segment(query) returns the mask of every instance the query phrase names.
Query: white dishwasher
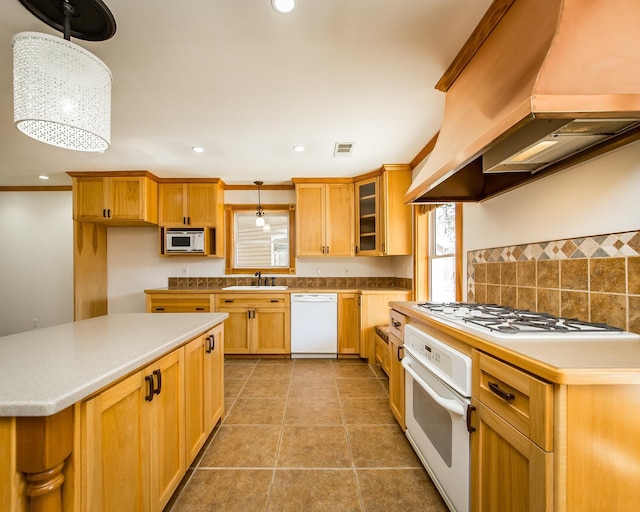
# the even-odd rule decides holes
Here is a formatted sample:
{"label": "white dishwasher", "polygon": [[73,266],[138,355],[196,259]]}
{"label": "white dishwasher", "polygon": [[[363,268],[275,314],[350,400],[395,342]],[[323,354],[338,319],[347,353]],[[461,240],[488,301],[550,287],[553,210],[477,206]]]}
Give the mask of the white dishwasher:
{"label": "white dishwasher", "polygon": [[291,293],[291,358],[337,358],[337,293]]}

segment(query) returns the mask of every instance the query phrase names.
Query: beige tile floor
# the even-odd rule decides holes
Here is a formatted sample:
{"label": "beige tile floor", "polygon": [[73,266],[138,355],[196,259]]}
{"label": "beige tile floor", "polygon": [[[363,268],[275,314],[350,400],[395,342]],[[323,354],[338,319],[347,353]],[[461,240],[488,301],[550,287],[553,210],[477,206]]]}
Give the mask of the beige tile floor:
{"label": "beige tile floor", "polygon": [[448,510],[388,408],[388,380],[383,372],[360,361],[348,360],[284,359],[227,359],[225,363],[225,414],[167,506],[164,512],[219,511],[231,512],[278,511],[379,511],[444,512]]}

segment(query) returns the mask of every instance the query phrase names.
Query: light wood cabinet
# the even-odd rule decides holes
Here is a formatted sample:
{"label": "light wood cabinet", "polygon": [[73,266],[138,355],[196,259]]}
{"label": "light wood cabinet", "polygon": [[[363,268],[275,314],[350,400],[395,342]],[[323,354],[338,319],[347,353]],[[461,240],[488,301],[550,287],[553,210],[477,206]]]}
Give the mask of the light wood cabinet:
{"label": "light wood cabinet", "polygon": [[209,434],[222,416],[224,391],[223,364],[224,335],[222,326],[218,326],[207,333],[193,340],[185,346],[185,430],[186,462],[187,466],[194,460],[199,451],[203,446]]}
{"label": "light wood cabinet", "polygon": [[153,225],[158,224],[158,195],[157,178],[147,171],[125,171],[109,173],[69,172],[73,182],[73,218],[78,221],[95,222],[116,226]]}
{"label": "light wood cabinet", "polygon": [[360,337],[359,324],[360,310],[358,293],[338,293],[338,355],[359,355],[359,335]]}
{"label": "light wood cabinet", "polygon": [[472,435],[472,505],[474,511],[509,511],[513,510],[537,512],[553,510],[553,386],[529,374],[474,349],[473,362],[472,404],[476,409],[475,431]]}
{"label": "light wood cabinet", "polygon": [[215,310],[214,295],[207,293],[146,293],[146,311],[153,313],[173,313],[196,312],[211,312]]}
{"label": "light wood cabinet", "polygon": [[325,183],[307,182],[302,179],[294,179],[296,191],[296,256],[354,256],[353,202],[354,186],[352,182],[331,182]]}
{"label": "light wood cabinet", "polygon": [[375,342],[375,359],[377,364],[387,376],[389,376],[390,370],[390,357],[389,336],[388,329],[384,329],[380,333],[380,329],[376,329]]}
{"label": "light wood cabinet", "polygon": [[[191,179],[187,181],[183,181],[176,179],[165,179],[159,183],[159,218],[161,242],[161,247],[164,248],[164,229],[179,228],[204,228],[205,236],[205,256],[224,257],[224,192],[223,187],[219,179]],[[176,254],[184,257],[184,254]],[[161,253],[165,254],[162,248]]]}
{"label": "light wood cabinet", "polygon": [[262,293],[244,296],[240,294],[216,294],[216,311],[229,313],[229,317],[225,322],[225,335],[224,354],[290,354],[290,299],[289,294],[272,294]]}
{"label": "light wood cabinet", "polygon": [[83,510],[103,511],[130,510],[162,510],[179,483],[185,471],[184,402],[184,382],[183,348],[176,350],[83,403],[81,407],[82,453],[81,473]]}
{"label": "light wood cabinet", "polygon": [[391,410],[403,431],[406,430],[405,413],[405,372],[401,362],[403,355],[403,341],[392,333],[389,333],[389,340],[389,405]]}
{"label": "light wood cabinet", "polygon": [[384,165],[379,171],[355,179],[356,255],[412,255],[411,221],[412,223],[411,206],[404,204],[404,195],[411,182],[411,168],[407,165]]}
{"label": "light wood cabinet", "polygon": [[223,192],[218,180],[205,182],[197,181],[184,182],[163,180],[159,187],[159,225],[166,227],[215,227],[223,218]]}
{"label": "light wood cabinet", "polygon": [[407,290],[389,291],[375,291],[361,291],[360,296],[360,341],[359,354],[361,358],[366,358],[371,365],[375,364],[375,325],[387,324],[389,320],[389,303],[393,301],[405,301],[410,300],[411,292]]}

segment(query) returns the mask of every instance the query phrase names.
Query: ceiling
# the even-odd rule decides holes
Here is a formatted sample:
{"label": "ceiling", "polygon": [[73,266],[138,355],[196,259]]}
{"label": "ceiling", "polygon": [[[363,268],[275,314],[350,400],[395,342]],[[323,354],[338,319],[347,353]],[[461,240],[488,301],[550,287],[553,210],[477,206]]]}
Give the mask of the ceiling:
{"label": "ceiling", "polygon": [[[290,177],[351,177],[377,169],[384,163],[409,163],[440,128],[445,95],[433,88],[488,8],[492,0],[299,0],[296,9],[288,15],[276,14],[268,0],[104,0],[118,23],[115,37],[103,42],[72,40],[100,57],[113,73],[111,146],[105,153],[84,153],[53,147],[26,137],[13,126],[12,58],[11,37],[19,31],[36,31],[60,35],[28,12],[18,0],[2,0],[0,14],[0,186],[70,185],[66,171],[148,170],[160,177],[217,177],[229,184],[248,184],[260,179],[267,185],[290,183]],[[334,145],[339,142],[355,143],[350,157],[333,157]],[[191,151],[193,145],[205,148],[201,155]],[[304,152],[292,151],[295,144],[305,146]],[[40,174],[50,175],[50,181],[38,180]]]}

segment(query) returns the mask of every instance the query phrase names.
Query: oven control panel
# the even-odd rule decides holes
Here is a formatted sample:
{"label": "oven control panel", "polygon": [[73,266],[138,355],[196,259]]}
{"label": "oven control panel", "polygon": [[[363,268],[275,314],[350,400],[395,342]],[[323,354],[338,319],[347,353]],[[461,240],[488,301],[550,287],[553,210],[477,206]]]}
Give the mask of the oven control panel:
{"label": "oven control panel", "polygon": [[434,373],[446,383],[455,389],[464,396],[470,396],[471,388],[471,358],[452,347],[408,323],[405,327],[404,345],[419,362]]}

